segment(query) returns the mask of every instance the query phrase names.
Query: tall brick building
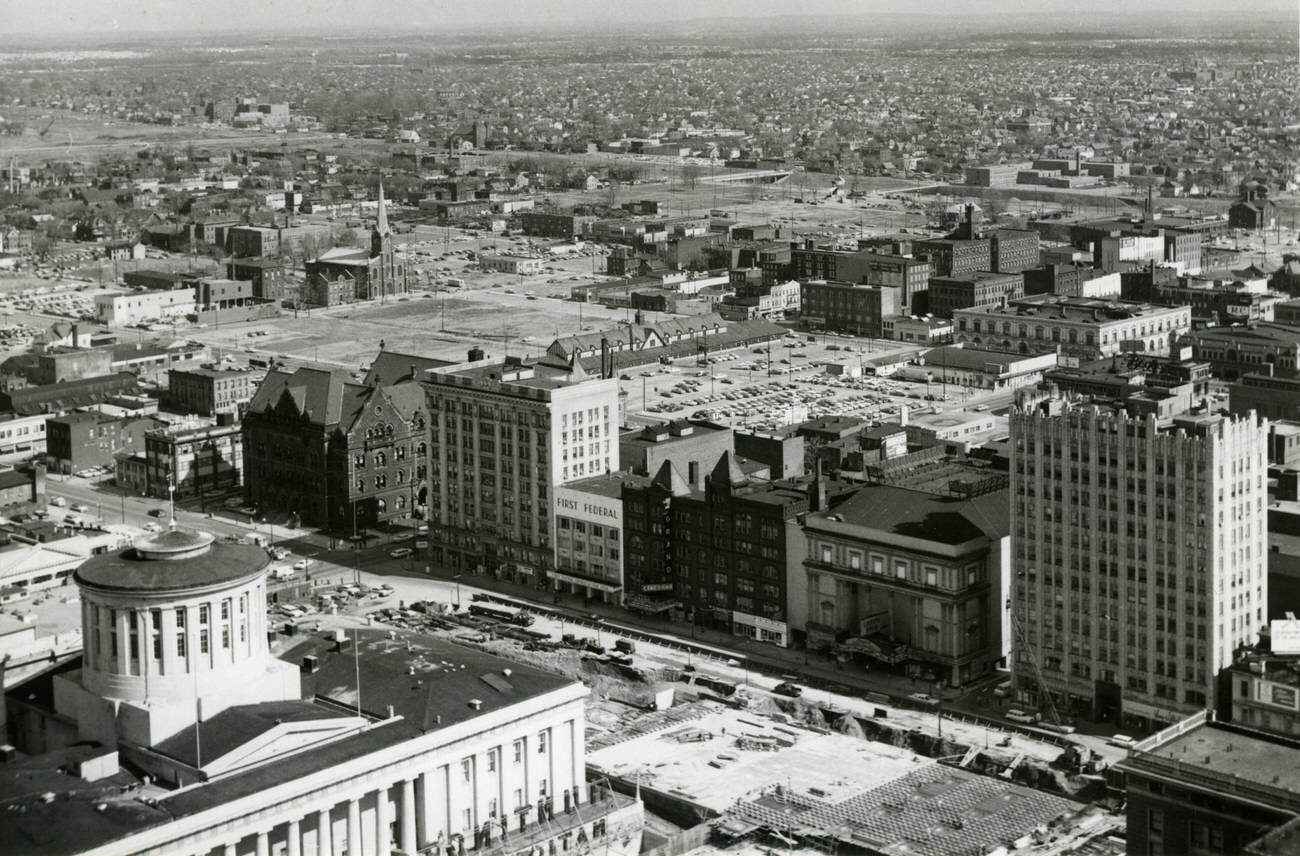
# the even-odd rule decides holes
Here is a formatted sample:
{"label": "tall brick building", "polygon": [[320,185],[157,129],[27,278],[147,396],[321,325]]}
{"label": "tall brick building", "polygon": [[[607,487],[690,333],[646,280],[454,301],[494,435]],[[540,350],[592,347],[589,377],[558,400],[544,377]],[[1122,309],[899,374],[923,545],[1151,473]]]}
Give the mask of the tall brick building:
{"label": "tall brick building", "polygon": [[243,421],[246,499],[261,510],[296,514],[309,525],[327,525],[340,535],[350,535],[374,524],[409,516],[427,501],[428,438],[423,389],[417,382],[374,387],[349,382],[345,373],[303,368],[293,373],[270,372],[253,398]]}

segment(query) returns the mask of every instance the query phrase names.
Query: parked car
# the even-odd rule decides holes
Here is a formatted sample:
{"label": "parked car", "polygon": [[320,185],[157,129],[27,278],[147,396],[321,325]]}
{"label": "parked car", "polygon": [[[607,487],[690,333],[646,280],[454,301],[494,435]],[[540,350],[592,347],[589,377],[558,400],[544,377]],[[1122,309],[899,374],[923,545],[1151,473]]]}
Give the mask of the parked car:
{"label": "parked car", "polygon": [[1110,737],[1107,742],[1114,746],[1127,749],[1133,747],[1137,741],[1133,738],[1126,735],[1116,734]]}
{"label": "parked car", "polygon": [[925,693],[911,693],[906,697],[912,702],[926,706],[935,707],[941,704],[939,700]]}
{"label": "parked car", "polygon": [[1034,724],[1041,718],[1035,713],[1031,713],[1015,708],[1006,711],[1005,716],[1009,721],[1025,724]]}
{"label": "parked car", "polygon": [[393,558],[403,558],[409,556],[412,552],[411,548],[405,547],[399,547],[390,551],[389,555]]}
{"label": "parked car", "polygon": [[779,695],[796,698],[802,695],[802,688],[797,685],[784,680],[773,688],[773,692]]}

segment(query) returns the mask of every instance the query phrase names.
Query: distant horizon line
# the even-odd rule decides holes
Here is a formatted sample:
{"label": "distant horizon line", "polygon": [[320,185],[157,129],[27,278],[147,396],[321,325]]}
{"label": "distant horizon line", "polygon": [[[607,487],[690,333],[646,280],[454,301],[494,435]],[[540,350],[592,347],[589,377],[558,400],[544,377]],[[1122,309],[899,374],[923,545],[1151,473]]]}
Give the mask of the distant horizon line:
{"label": "distant horizon line", "polygon": [[[1123,33],[1123,21],[1148,20],[1174,30],[1183,30],[1202,20],[1230,18],[1240,24],[1234,31],[1273,29],[1268,25],[1275,20],[1295,20],[1289,10],[1281,8],[1274,11],[1258,11],[1245,21],[1238,10],[1222,9],[1177,14],[1165,9],[1136,10],[1099,20],[1063,19],[1061,11],[959,11],[921,10],[877,12],[791,14],[742,13],[677,19],[665,23],[652,18],[622,18],[613,22],[561,21],[549,20],[525,21],[463,22],[452,24],[408,24],[402,27],[342,24],[313,24],[294,27],[276,24],[140,29],[94,29],[52,30],[44,29],[10,30],[0,36],[0,46],[9,46],[17,40],[93,37],[103,40],[142,38],[185,38],[201,36],[246,36],[255,32],[274,39],[330,34],[337,38],[411,36],[435,34],[453,35],[531,32],[590,34],[625,31],[647,23],[659,23],[663,35],[713,23],[768,25],[783,21],[797,22],[802,30],[815,30],[817,22],[834,20],[841,29],[846,21],[879,22],[883,19],[904,20],[942,19],[951,28],[952,22],[1012,19],[1055,23],[1060,32],[1075,31],[1113,33],[1114,37],[1149,38],[1151,33]],[[640,33],[653,39],[656,33]],[[827,35],[851,36],[842,32]]]}

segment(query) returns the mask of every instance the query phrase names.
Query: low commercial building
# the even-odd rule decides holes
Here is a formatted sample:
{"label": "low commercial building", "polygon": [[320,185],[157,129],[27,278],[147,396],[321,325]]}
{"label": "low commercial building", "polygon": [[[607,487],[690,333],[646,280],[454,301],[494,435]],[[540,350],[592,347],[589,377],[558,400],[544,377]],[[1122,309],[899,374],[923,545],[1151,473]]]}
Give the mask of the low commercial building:
{"label": "low commercial building", "polygon": [[939,276],[931,278],[929,286],[929,309],[934,315],[951,318],[955,310],[974,307],[1001,305],[1024,296],[1024,276],[1018,273],[995,273],[987,271],[978,271],[958,276]]}
{"label": "low commercial building", "polygon": [[649,476],[658,473],[666,461],[671,461],[677,470],[684,475],[690,484],[702,486],[704,474],[711,472],[723,454],[734,451],[735,436],[732,428],[701,421],[678,420],[653,424],[621,433],[619,437],[619,458],[623,469],[640,475]]}
{"label": "low commercial building", "polygon": [[485,254],[480,257],[480,263],[484,269],[514,275],[533,275],[542,273],[544,265],[544,260],[540,258],[497,254]]}
{"label": "low commercial building", "polygon": [[37,413],[29,415],[6,414],[0,417],[0,464],[10,464],[39,457],[43,458],[46,451],[46,414]]}
{"label": "low commercial building", "polygon": [[1206,402],[1213,377],[1209,363],[1192,360],[1188,349],[1181,349],[1177,356],[1168,358],[1153,357],[1138,353],[1128,353],[1107,359],[1087,362],[1071,360],[1045,372],[1043,379],[1061,391],[1087,397],[1099,402],[1117,402],[1133,415],[1151,414],[1163,422]]}
{"label": "low commercial building", "polygon": [[992,267],[992,249],[990,239],[984,238],[959,239],[955,238],[936,238],[914,241],[913,249],[917,256],[927,258],[931,264],[931,276],[960,276],[980,271],[989,271]]}
{"label": "low commercial building", "polygon": [[952,341],[953,324],[950,318],[940,318],[927,315],[923,317],[899,315],[884,318],[882,324],[884,337],[899,341],[933,345]]}
{"label": "low commercial building", "polygon": [[1229,399],[1229,410],[1236,415],[1243,415],[1253,410],[1263,417],[1272,420],[1300,420],[1300,378],[1271,376],[1267,373],[1251,373],[1242,374],[1236,381],[1228,383]]}
{"label": "low commercial building", "polygon": [[237,489],[243,482],[243,438],[240,424],[235,419],[222,417],[215,425],[179,429],[161,428],[147,432],[144,436],[145,470],[145,492],[154,497],[167,498],[171,488],[175,488],[175,497],[181,498]]}
{"label": "low commercial building", "polygon": [[1122,776],[1125,788],[1128,852],[1152,854],[1283,853],[1295,850],[1251,850],[1252,845],[1278,826],[1293,825],[1300,812],[1300,742],[1218,721],[1203,710],[1137,743],[1113,769]]}
{"label": "low commercial building", "polygon": [[196,311],[195,291],[192,287],[163,291],[99,294],[94,297],[96,317],[99,321],[110,326],[126,326],[147,322],[181,318]]}
{"label": "low commercial building", "polygon": [[1039,266],[1039,235],[1036,231],[999,229],[992,232],[990,236],[991,270],[1000,273],[1015,273]]}
{"label": "low commercial building", "polygon": [[926,380],[930,383],[945,384],[973,389],[1007,391],[1038,383],[1045,372],[1057,366],[1057,354],[1053,352],[1029,355],[988,350],[967,346],[949,346],[931,349],[914,365],[898,372],[899,376]]}
{"label": "low commercial building", "polygon": [[1019,173],[1032,167],[1031,162],[1018,162],[1014,163],[970,166],[964,168],[965,181],[967,185],[982,187],[1012,187],[1016,185]]}
{"label": "low commercial building", "polygon": [[1196,331],[1190,335],[1189,340],[1196,358],[1210,363],[1215,373],[1228,380],[1233,380],[1248,374],[1261,374],[1295,378],[1300,371],[1300,330],[1278,324],[1262,323],[1249,327],[1214,327]]}
{"label": "low commercial building", "polygon": [[1000,350],[1033,353],[1057,351],[1084,359],[1097,359],[1131,351],[1168,357],[1171,347],[1191,329],[1191,310],[1187,307],[1166,307],[1134,302],[1043,295],[1012,301],[1006,306],[989,306],[954,310],[955,342],[989,346]]}
{"label": "low commercial building", "polygon": [[882,664],[903,665],[913,674],[929,675],[949,686],[961,686],[1004,665],[1011,646],[1010,617],[1006,604],[1010,585],[1010,511],[1005,488],[974,497],[941,495],[887,485],[868,486],[828,511],[809,514],[803,523],[809,550],[804,561],[810,640],[818,629],[825,638],[848,634],[850,641],[841,647]]}
{"label": "low commercial building", "polygon": [[239,412],[253,397],[260,378],[259,374],[246,370],[230,370],[207,367],[189,369],[171,369],[168,373],[167,405],[178,413],[212,416],[220,412]]}
{"label": "low commercial building", "polygon": [[114,455],[120,451],[131,451],[142,447],[145,432],[156,426],[158,421],[149,417],[141,419],[121,419],[91,411],[81,411],[47,419],[47,458],[52,468],[59,472],[66,473],[103,466],[114,466]]}
{"label": "low commercial building", "polygon": [[43,504],[45,495],[46,472],[43,464],[37,464],[29,467],[0,469],[0,509],[30,504],[37,505]]}
{"label": "low commercial building", "polygon": [[278,259],[255,258],[233,258],[227,261],[227,277],[232,280],[241,280],[250,282],[252,287],[252,295],[256,300],[271,301],[279,301],[285,297],[286,274],[284,262]]}
{"label": "low commercial building", "polygon": [[138,385],[138,377],[128,372],[116,372],[112,374],[39,386],[28,386],[14,389],[0,390],[0,412],[10,412],[20,416],[45,415],[60,413],[73,409],[102,403],[115,396],[135,393]]}
{"label": "low commercial building", "polygon": [[650,479],[623,470],[559,485],[555,490],[555,509],[556,531],[554,569],[548,575],[555,590],[578,594],[607,603],[622,603],[624,538],[622,493],[624,485],[645,486]]}
{"label": "low commercial building", "polygon": [[882,337],[884,318],[898,314],[902,310],[901,289],[895,287],[812,280],[802,283],[801,308],[801,324],[807,328],[831,330],[875,337]]}
{"label": "low commercial building", "polygon": [[[1250,652],[1236,661],[1225,673],[1224,681],[1230,686],[1228,709],[1224,718],[1238,725],[1300,739],[1300,654],[1277,654]],[[1285,620],[1273,624],[1285,624]]]}
{"label": "low commercial building", "polygon": [[[819,247],[810,238],[801,245],[792,243],[789,255],[789,276],[798,280],[820,280],[898,288],[902,306],[900,312],[918,313],[930,311],[924,304],[929,279],[934,273],[930,260],[876,251],[864,248],[854,251]],[[768,279],[767,269],[764,265],[764,280]]]}

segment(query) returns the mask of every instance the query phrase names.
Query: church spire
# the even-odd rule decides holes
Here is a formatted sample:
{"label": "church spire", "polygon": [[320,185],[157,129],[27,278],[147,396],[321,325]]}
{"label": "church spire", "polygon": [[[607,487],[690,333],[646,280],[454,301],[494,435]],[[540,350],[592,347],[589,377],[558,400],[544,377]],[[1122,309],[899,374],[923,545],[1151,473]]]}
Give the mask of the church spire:
{"label": "church spire", "polygon": [[382,236],[389,235],[389,228],[386,213],[382,179],[379,184],[376,232]]}

